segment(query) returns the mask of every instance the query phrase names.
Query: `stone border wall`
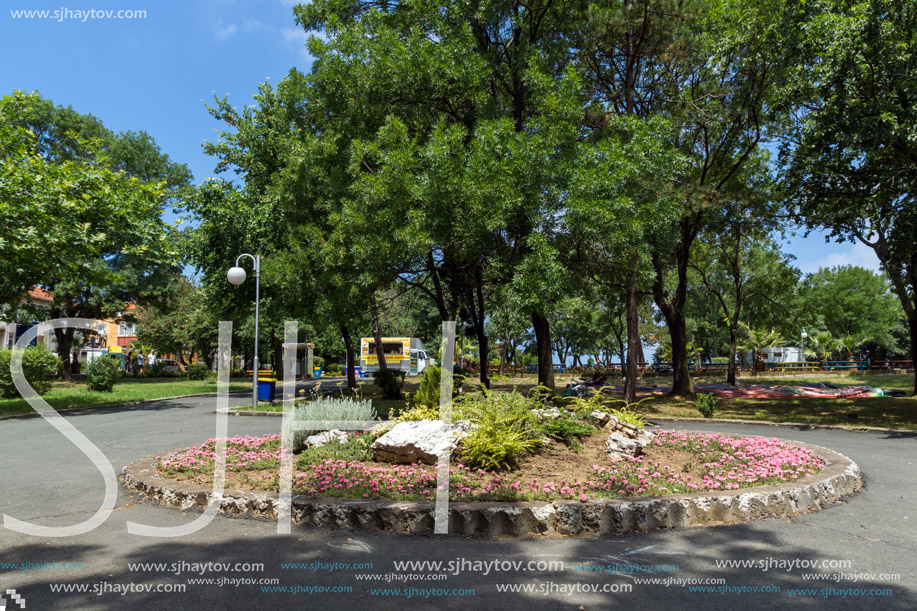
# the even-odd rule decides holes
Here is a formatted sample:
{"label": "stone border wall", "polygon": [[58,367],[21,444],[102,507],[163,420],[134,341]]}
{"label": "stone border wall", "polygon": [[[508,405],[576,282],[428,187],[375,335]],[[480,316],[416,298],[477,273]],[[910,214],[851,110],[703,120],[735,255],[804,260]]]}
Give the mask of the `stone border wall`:
{"label": "stone border wall", "polygon": [[[652,497],[598,499],[585,502],[569,501],[537,502],[452,502],[449,506],[449,532],[463,535],[482,534],[518,537],[529,534],[590,535],[682,527],[730,524],[765,518],[784,518],[816,511],[837,502],[862,487],[861,474],[857,464],[841,454],[819,446],[793,442],[813,452],[827,464],[818,474],[791,483],[721,492],[717,494],[701,493]],[[434,525],[434,502],[365,501],[354,499],[293,496],[292,516],[295,523],[390,531],[401,533],[431,533]],[[197,506],[207,507],[212,489],[160,477],[153,467],[154,457],[147,457],[124,467],[121,479],[126,488],[166,505],[187,509]],[[223,496],[221,513],[277,519],[278,494],[227,489]]]}

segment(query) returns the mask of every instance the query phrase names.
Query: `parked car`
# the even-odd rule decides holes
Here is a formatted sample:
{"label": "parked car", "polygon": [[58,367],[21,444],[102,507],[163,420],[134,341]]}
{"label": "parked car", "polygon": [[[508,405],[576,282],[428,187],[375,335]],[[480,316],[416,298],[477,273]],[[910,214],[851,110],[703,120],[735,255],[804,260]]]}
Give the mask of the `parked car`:
{"label": "parked car", "polygon": [[157,365],[163,365],[163,371],[170,372],[180,372],[181,369],[177,361],[172,359],[163,359],[157,358],[156,361]]}

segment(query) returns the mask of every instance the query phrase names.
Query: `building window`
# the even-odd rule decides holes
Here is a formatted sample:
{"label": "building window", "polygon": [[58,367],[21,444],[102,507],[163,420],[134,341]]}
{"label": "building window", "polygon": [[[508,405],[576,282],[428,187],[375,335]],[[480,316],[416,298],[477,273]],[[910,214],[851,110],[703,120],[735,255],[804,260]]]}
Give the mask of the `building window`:
{"label": "building window", "polygon": [[132,322],[125,321],[121,321],[119,324],[119,330],[118,332],[119,336],[132,336],[136,335],[136,323]]}

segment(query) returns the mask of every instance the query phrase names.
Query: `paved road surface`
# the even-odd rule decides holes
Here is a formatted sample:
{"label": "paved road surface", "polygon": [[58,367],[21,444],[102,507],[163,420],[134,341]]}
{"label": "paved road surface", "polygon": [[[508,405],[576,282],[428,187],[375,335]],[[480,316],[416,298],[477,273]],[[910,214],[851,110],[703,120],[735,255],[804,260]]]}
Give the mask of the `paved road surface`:
{"label": "paved road surface", "polygon": [[[31,537],[0,527],[0,593],[14,588],[32,610],[59,609],[369,609],[703,609],[916,609],[917,600],[917,437],[910,435],[705,424],[703,430],[782,437],[831,447],[856,461],[866,475],[867,487],[847,502],[816,514],[730,526],[578,539],[495,540],[487,537],[411,536],[294,525],[292,535],[277,535],[275,522],[218,516],[200,532],[178,539],[158,539],[127,535],[126,521],[169,527],[192,521],[199,512],[160,507],[120,489],[117,506],[103,525],[84,535],[57,539]],[[41,418],[0,421],[0,513],[43,525],[65,526],[86,520],[102,504],[103,479],[83,454]],[[69,420],[103,451],[117,471],[137,458],[201,443],[215,433],[214,398],[200,397],[67,415]],[[230,418],[230,434],[261,434],[279,431],[279,418]],[[443,569],[395,567],[402,561],[442,561]],[[272,580],[296,592],[266,592],[268,586],[232,580]],[[683,581],[714,579],[710,592],[693,592]],[[749,561],[754,567],[717,566],[725,561]],[[814,571],[801,564],[826,561],[831,565]],[[576,570],[584,565],[608,567],[605,572]],[[825,573],[826,578],[806,581],[802,574]],[[230,405],[245,405],[249,399],[237,394]],[[228,569],[199,566],[208,563],[236,565]],[[669,585],[639,581],[669,578]],[[814,591],[800,596],[790,590],[806,588]],[[43,566],[11,569],[10,563]],[[135,563],[163,565],[139,570]],[[285,568],[286,563],[301,563],[305,568]],[[213,578],[211,585],[188,581]],[[668,422],[670,428],[693,428]],[[10,599],[6,609],[20,608]],[[509,586],[529,591],[507,592]],[[178,585],[186,591],[166,592]]]}

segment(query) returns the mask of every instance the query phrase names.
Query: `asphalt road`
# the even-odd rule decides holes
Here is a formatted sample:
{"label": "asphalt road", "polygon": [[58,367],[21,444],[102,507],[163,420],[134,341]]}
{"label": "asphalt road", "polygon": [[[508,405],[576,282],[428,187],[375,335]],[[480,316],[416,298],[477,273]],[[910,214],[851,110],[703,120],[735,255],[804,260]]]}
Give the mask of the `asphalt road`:
{"label": "asphalt road", "polygon": [[[917,597],[917,438],[913,435],[708,424],[703,430],[782,437],[829,447],[857,461],[866,476],[867,488],[847,501],[815,514],[729,526],[573,539],[496,540],[488,537],[414,536],[294,525],[292,535],[278,535],[275,522],[219,516],[197,533],[176,539],[150,538],[127,534],[126,521],[172,527],[192,521],[201,513],[161,507],[119,488],[117,505],[102,525],[83,535],[60,538],[33,537],[0,527],[0,589],[8,610],[20,608],[6,591],[14,589],[29,610],[180,609],[478,609],[725,609],[916,609]],[[0,421],[0,513],[41,525],[62,526],[80,523],[99,509],[104,493],[102,476],[82,453],[42,418]],[[66,418],[101,449],[116,471],[138,458],[198,444],[215,434],[214,397],[201,397],[70,414]],[[232,417],[229,434],[261,434],[279,431],[280,418]],[[394,565],[404,561],[443,563],[442,567]],[[230,405],[246,405],[247,397],[234,396]],[[664,423],[669,428],[701,428],[673,423]],[[279,585],[290,592],[265,591]],[[739,560],[750,566],[724,566]],[[258,580],[278,580],[268,586]]]}

